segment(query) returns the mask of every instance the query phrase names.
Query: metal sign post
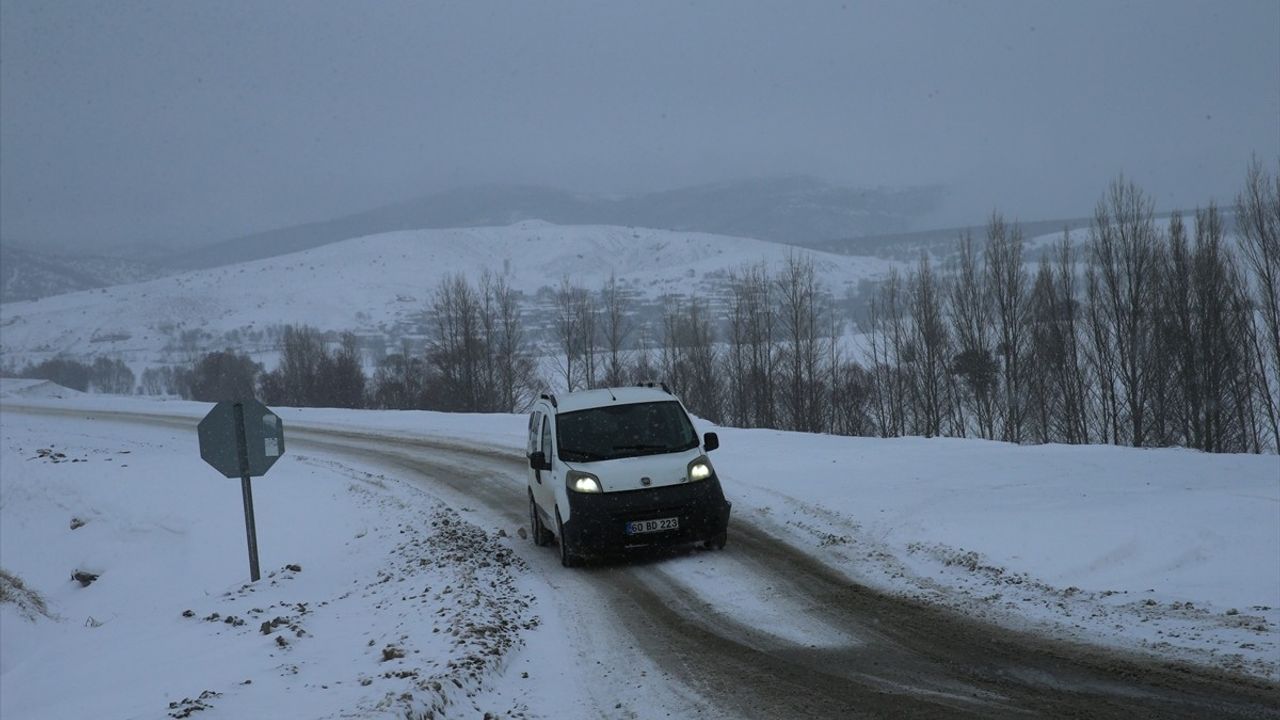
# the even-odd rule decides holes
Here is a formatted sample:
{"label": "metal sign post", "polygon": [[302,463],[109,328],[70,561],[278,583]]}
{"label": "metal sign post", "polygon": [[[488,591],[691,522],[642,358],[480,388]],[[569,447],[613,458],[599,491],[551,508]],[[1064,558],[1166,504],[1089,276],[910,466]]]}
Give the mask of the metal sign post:
{"label": "metal sign post", "polygon": [[235,436],[239,471],[241,476],[242,492],[249,556],[251,580],[255,582],[260,579],[260,573],[255,521],[252,498],[251,479],[246,438],[245,433],[244,410],[242,403],[234,403]]}
{"label": "metal sign post", "polygon": [[251,579],[256,582],[261,578],[252,495],[251,478],[265,474],[284,452],[283,426],[280,418],[260,403],[252,399],[239,402],[219,402],[198,425],[199,444],[202,458],[226,477],[239,477],[241,482]]}

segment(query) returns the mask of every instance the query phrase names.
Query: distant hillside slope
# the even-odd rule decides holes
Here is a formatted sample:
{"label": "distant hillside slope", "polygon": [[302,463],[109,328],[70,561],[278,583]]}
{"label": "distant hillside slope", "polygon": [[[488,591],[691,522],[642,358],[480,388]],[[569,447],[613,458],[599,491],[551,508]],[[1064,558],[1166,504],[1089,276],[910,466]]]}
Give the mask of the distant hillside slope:
{"label": "distant hillside slope", "polygon": [[132,260],[86,255],[74,255],[46,254],[7,245],[0,245],[0,302],[4,303],[25,300],[30,300],[65,293],[139,281],[161,276],[166,272],[154,266]]}
{"label": "distant hillside slope", "polygon": [[326,221],[278,229],[212,244],[163,259],[166,264],[193,269],[213,267],[304,250],[355,237],[400,230],[505,225],[533,218],[565,225],[617,225],[713,233],[806,245],[831,238],[908,231],[913,219],[934,210],[942,197],[941,187],[852,189],[839,187],[808,177],[787,177],[706,185],[618,198],[597,197],[535,186],[490,186],[453,190]]}
{"label": "distant hillside slope", "polygon": [[[958,238],[969,232],[980,248],[985,241],[987,226],[975,225],[856,237],[847,237],[808,244],[813,249],[844,255],[869,256],[905,261],[916,261],[922,251],[938,258],[945,258],[954,253]],[[1006,216],[1008,222],[1016,222],[1023,232],[1028,251],[1035,253],[1031,259],[1038,259],[1040,250],[1060,238],[1064,228],[1070,231],[1077,242],[1084,242],[1093,218],[1087,217],[1051,220],[1022,221]],[[1225,234],[1230,240],[1238,232],[1234,208],[1221,208]],[[1161,212],[1154,215],[1157,227],[1164,232],[1173,212]],[[1181,212],[1189,233],[1194,231],[1195,210]]]}
{"label": "distant hillside slope", "polygon": [[177,360],[206,349],[271,343],[262,333],[281,324],[308,324],[324,330],[350,330],[383,337],[393,344],[408,335],[417,335],[424,309],[442,277],[459,272],[476,281],[484,270],[503,275],[512,286],[532,296],[525,310],[549,298],[537,295],[540,288],[556,286],[563,277],[596,290],[615,272],[636,306],[667,293],[713,297],[723,290],[727,270],[749,263],[781,264],[792,251],[810,255],[826,287],[841,295],[864,280],[882,277],[895,262],[799,250],[774,243],[716,235],[606,226],[561,226],[531,221],[505,227],[407,231],[357,238],[298,253],[224,267],[189,272],[149,281],[0,306],[0,341],[7,357],[18,364],[61,352],[79,356],[112,355],[143,363]]}

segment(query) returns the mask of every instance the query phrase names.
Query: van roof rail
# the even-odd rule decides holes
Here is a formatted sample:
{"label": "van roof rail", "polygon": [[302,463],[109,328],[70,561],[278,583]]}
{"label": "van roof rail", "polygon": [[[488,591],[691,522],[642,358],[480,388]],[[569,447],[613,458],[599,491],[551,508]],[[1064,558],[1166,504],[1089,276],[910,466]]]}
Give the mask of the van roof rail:
{"label": "van roof rail", "polygon": [[659,388],[668,394],[674,395],[665,382],[642,381],[635,384],[638,387],[645,387],[655,389]]}
{"label": "van roof rail", "polygon": [[543,399],[548,400],[553,407],[554,408],[558,409],[558,404],[554,394],[542,393],[539,398]]}

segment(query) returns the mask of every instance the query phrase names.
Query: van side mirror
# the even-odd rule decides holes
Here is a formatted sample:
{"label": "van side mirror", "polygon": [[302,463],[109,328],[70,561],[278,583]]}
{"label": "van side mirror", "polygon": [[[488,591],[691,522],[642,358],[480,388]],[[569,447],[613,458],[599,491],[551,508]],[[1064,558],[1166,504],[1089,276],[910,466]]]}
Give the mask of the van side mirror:
{"label": "van side mirror", "polygon": [[538,470],[551,470],[552,467],[550,462],[543,451],[538,451],[530,454],[529,457],[529,462],[531,469]]}
{"label": "van side mirror", "polygon": [[717,433],[712,432],[704,433],[704,449],[707,453],[718,448],[720,444]]}

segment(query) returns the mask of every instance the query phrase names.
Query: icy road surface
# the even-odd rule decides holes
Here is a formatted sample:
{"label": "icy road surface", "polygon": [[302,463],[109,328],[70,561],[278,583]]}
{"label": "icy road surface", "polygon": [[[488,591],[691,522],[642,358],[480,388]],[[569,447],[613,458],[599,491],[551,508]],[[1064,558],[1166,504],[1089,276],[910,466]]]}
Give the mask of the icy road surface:
{"label": "icy road surface", "polygon": [[[686,550],[566,572],[553,553],[517,537],[525,520],[524,463],[502,424],[460,415],[443,438],[339,425],[344,413],[284,410],[289,453],[255,487],[264,580],[248,585],[239,492],[198,460],[193,423],[207,406],[82,398],[23,400],[2,405],[0,565],[45,595],[46,607],[29,621],[12,602],[1,607],[0,717],[41,718],[91,714],[115,717],[395,717],[431,711],[437,717],[735,717],[1280,717],[1280,692],[1264,671],[1249,676],[997,626],[973,617],[964,604],[881,590],[851,580],[845,567],[855,541],[826,531],[828,557],[794,538],[835,522],[818,514],[798,525],[760,512],[756,501],[737,503],[726,551]],[[100,575],[89,587],[69,580],[73,568]],[[460,441],[475,422],[494,424],[494,431]],[[728,443],[716,456],[723,473],[733,465]],[[875,568],[913,571],[910,557]],[[362,414],[375,426],[386,414]],[[1268,628],[1255,641],[1275,642]]]}

